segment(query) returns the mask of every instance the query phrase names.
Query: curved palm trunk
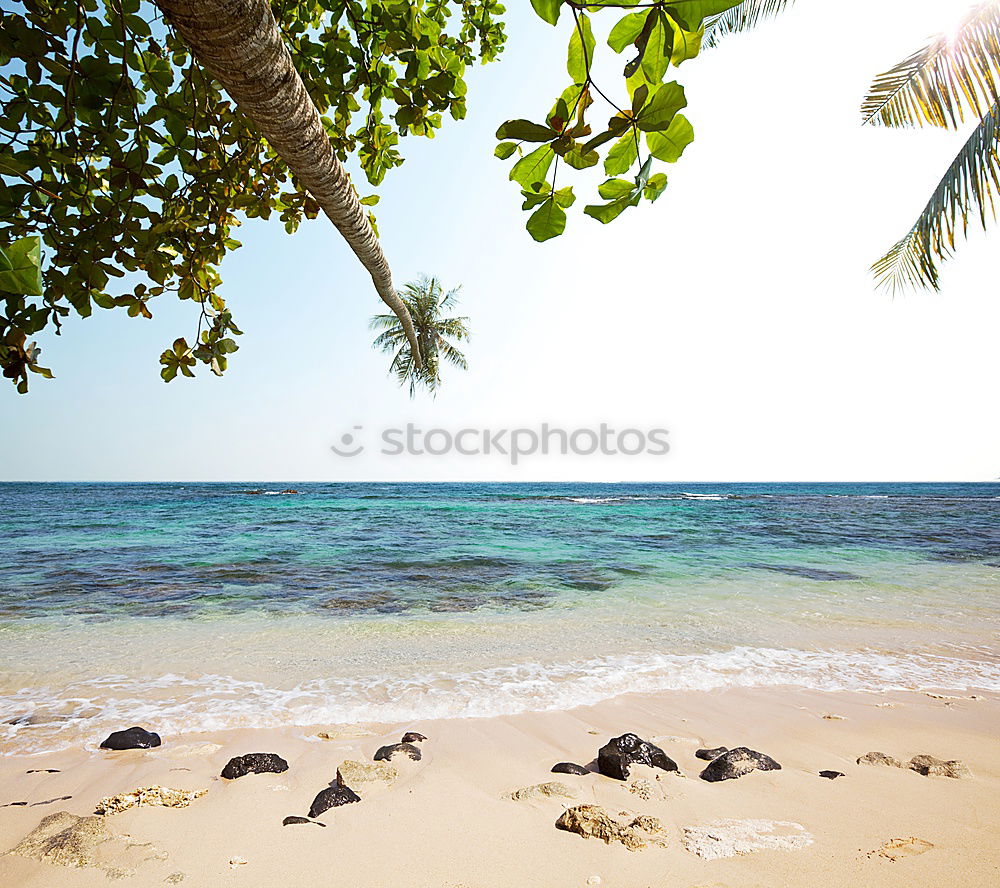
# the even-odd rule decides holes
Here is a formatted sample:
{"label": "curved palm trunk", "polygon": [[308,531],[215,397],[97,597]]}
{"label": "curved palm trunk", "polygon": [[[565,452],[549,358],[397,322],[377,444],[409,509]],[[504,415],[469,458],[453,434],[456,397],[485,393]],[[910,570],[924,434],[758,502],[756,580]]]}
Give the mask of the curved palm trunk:
{"label": "curved palm trunk", "polygon": [[420,349],[409,312],[394,290],[388,262],[351,184],[349,176],[336,157],[317,110],[293,64],[267,0],[155,0],[197,59],[222,85],[333,222],[372,277],[379,295],[401,321],[419,369],[421,365]]}

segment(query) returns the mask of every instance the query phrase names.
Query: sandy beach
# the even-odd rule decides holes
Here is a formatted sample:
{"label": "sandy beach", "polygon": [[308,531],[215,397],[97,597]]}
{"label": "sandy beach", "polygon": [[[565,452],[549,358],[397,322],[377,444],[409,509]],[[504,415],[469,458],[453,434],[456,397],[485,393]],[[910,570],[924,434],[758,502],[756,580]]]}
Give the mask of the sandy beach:
{"label": "sandy beach", "polygon": [[[290,884],[504,888],[511,886],[807,886],[988,886],[1000,879],[1000,694],[931,692],[828,693],[790,689],[735,690],[621,696],[591,707],[481,719],[453,719],[414,724],[341,726],[315,729],[246,730],[164,737],[160,748],[112,752],[94,748],[0,758],[0,846],[10,850],[53,812],[92,816],[102,798],[152,785],[207,792],[184,807],[142,806],[98,818],[109,836],[90,853],[90,866],[64,866],[9,852],[0,858],[0,885],[9,886],[88,886],[108,883],[266,886]],[[410,729],[425,734],[420,762],[396,754],[391,763],[398,777],[354,783],[362,801],[328,809],[313,823],[281,824],[286,815],[305,816],[315,795],[331,783],[343,761],[371,762],[375,751]],[[657,745],[679,765],[680,774],[633,763],[627,782],[594,773],[583,776],[549,773],[555,762],[571,761],[595,769],[597,752],[609,739],[630,731]],[[660,822],[637,851],[555,827],[564,810],[594,804],[624,825],[643,814]],[[775,758],[783,767],[713,783],[698,778],[706,763],[695,757],[697,748],[743,745]],[[906,767],[858,764],[857,758],[876,750],[906,763],[920,753],[965,763],[971,777],[925,776]],[[288,762],[289,770],[225,780],[218,776],[230,758],[250,752],[275,752]],[[729,829],[745,830],[748,821],[752,832],[778,831],[787,846],[717,857]],[[550,795],[511,800],[509,793],[553,780],[569,788],[572,798]],[[823,779],[821,770],[843,771],[844,777]]]}

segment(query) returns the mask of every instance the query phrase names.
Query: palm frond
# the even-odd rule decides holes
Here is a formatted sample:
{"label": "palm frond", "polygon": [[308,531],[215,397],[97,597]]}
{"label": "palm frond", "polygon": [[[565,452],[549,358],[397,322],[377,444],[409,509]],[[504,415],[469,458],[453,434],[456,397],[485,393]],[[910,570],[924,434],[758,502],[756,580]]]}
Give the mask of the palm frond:
{"label": "palm frond", "polygon": [[389,351],[397,347],[402,341],[406,340],[406,335],[401,325],[397,330],[390,330],[381,334],[374,340],[372,344],[374,348],[384,351]]}
{"label": "palm frond", "polygon": [[464,370],[468,370],[468,364],[465,355],[449,343],[443,340],[439,348],[440,354],[444,356],[446,360]]}
{"label": "palm frond", "polygon": [[1000,96],[996,87],[1000,76],[1000,0],[987,0],[978,4],[962,21],[953,35],[939,35],[926,46],[875,79],[861,107],[863,122],[891,126],[932,126],[956,128],[963,121],[966,110],[979,118],[984,117]]}
{"label": "palm frond", "polygon": [[983,227],[987,225],[988,215],[995,219],[994,193],[1000,194],[1000,154],[998,140],[1000,133],[1000,99],[988,112],[953,161],[910,231],[871,267],[879,287],[888,287],[894,292],[908,285],[939,289],[937,262],[950,258],[954,251],[957,231],[967,234],[970,216],[977,216]]}
{"label": "palm frond", "polygon": [[383,330],[392,328],[398,326],[402,329],[401,324],[397,316],[393,314],[380,314],[372,317],[369,322],[369,329],[374,330]]}
{"label": "palm frond", "polygon": [[745,0],[741,3],[719,14],[706,18],[704,25],[705,30],[702,42],[702,48],[711,48],[717,46],[722,39],[731,34],[752,29],[764,20],[778,15],[793,4],[795,0]]}

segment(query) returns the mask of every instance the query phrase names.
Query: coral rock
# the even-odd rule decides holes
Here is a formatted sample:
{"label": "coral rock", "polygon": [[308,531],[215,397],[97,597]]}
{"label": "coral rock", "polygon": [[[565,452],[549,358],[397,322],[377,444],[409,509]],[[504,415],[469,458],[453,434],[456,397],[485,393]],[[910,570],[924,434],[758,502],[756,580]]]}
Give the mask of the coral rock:
{"label": "coral rock", "polygon": [[336,784],[342,787],[354,784],[379,782],[391,785],[398,777],[398,769],[390,763],[382,761],[367,763],[350,760],[345,760],[338,767],[336,777]]}
{"label": "coral rock", "polygon": [[646,848],[649,844],[660,845],[665,844],[663,827],[656,818],[640,815],[629,820],[618,819],[613,817],[604,809],[596,805],[585,804],[569,808],[556,821],[556,828],[576,833],[586,838],[596,838],[608,844],[619,842],[628,849],[634,851]]}
{"label": "coral rock", "polygon": [[682,841],[686,850],[708,860],[731,857],[763,850],[800,850],[813,843],[813,837],[801,825],[793,822],[756,819],[747,820],[723,819],[709,824],[684,828]]}
{"label": "coral rock", "polygon": [[930,755],[922,754],[913,757],[907,766],[911,769],[925,776],[941,776],[953,778],[961,778],[972,777],[971,772],[965,764],[958,760],[942,760]]}
{"label": "coral rock", "polygon": [[545,782],[520,789],[507,794],[505,798],[517,801],[551,797],[576,798],[576,792],[573,788],[558,782]]}
{"label": "coral rock", "polygon": [[882,752],[874,751],[865,754],[857,759],[857,764],[878,765],[900,768],[904,767],[903,763],[897,759]]}
{"label": "coral rock", "polygon": [[81,867],[98,865],[95,853],[97,847],[113,837],[105,825],[103,818],[96,816],[78,816],[62,811],[47,816],[19,843],[9,853],[48,863],[69,867]]}
{"label": "coral rock", "polygon": [[103,798],[97,805],[94,813],[104,815],[115,814],[139,806],[158,806],[182,808],[188,806],[190,802],[205,795],[208,790],[179,790],[155,785]]}

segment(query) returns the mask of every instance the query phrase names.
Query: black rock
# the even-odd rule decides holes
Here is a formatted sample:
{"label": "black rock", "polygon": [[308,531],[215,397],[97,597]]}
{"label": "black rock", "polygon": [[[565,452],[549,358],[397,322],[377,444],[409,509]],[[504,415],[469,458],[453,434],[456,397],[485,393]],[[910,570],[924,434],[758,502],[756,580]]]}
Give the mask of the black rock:
{"label": "black rock", "polygon": [[842,772],[831,770],[823,770],[819,772],[819,776],[832,780],[838,777],[847,776]]}
{"label": "black rock", "polygon": [[401,739],[401,743],[407,744],[424,741],[428,739],[426,736],[418,732],[411,732],[413,731],[404,733]]}
{"label": "black rock", "polygon": [[710,761],[729,751],[727,747],[716,747],[718,748],[706,749],[699,749],[695,752],[695,756],[700,759]]}
{"label": "black rock", "polygon": [[374,761],[391,761],[394,756],[398,754],[404,754],[414,761],[418,761],[423,757],[420,749],[411,743],[407,742],[403,742],[382,747],[378,749],[374,756]]}
{"label": "black rock", "polygon": [[590,773],[587,768],[577,764],[569,762],[560,762],[553,766],[551,770],[552,773],[562,773],[580,776],[588,775]]}
{"label": "black rock", "polygon": [[288,764],[284,759],[273,753],[251,753],[231,758],[222,771],[221,776],[226,779],[236,779],[251,773],[281,773],[288,770]]}
{"label": "black rock", "polygon": [[738,778],[754,770],[780,770],[782,766],[769,756],[745,747],[738,747],[727,751],[714,759],[710,763],[700,774],[701,779],[712,782]]}
{"label": "black rock", "polygon": [[100,748],[114,750],[143,749],[161,746],[161,740],[159,735],[137,726],[125,730],[113,732],[101,743]]}
{"label": "black rock", "polygon": [[327,825],[319,821],[310,820],[309,818],[294,815],[285,817],[282,822],[283,826],[299,824],[309,824],[313,823],[324,828]]}
{"label": "black rock", "polygon": [[360,798],[354,791],[347,787],[334,785],[319,792],[313,801],[308,814],[309,818],[315,818],[331,808],[351,803],[360,802]]}
{"label": "black rock", "polygon": [[41,773],[60,773],[59,769],[46,768],[44,769],[31,769],[25,772],[26,774]]}
{"label": "black rock", "polygon": [[619,737],[611,739],[598,753],[598,769],[601,774],[620,780],[627,780],[630,764],[642,764],[668,771],[678,771],[678,765],[665,754],[663,750],[631,733],[627,733]]}

